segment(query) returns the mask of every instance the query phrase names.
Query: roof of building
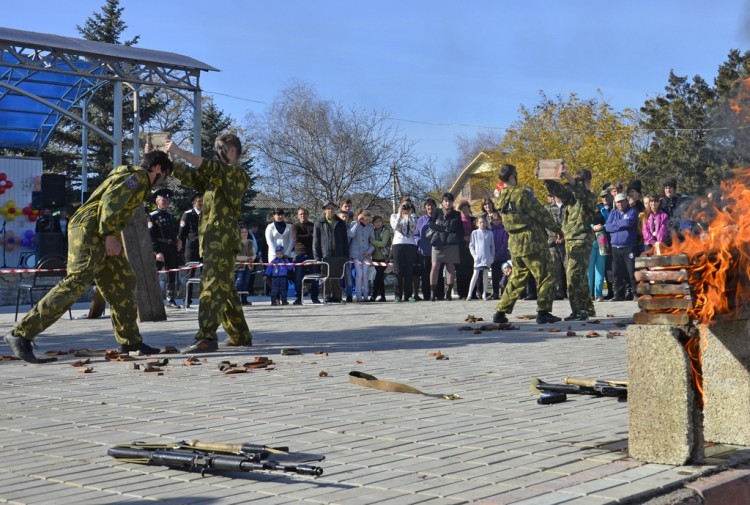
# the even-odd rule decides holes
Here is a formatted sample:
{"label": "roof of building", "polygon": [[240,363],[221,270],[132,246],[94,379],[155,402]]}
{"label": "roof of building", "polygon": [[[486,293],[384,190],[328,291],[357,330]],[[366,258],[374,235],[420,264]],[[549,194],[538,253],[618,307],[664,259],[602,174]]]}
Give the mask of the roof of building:
{"label": "roof of building", "polygon": [[486,173],[495,170],[495,167],[490,164],[490,156],[482,150],[462,171],[456,180],[452,185],[449,191],[457,197],[460,191],[472,176],[478,173]]}
{"label": "roof of building", "polygon": [[52,133],[63,115],[80,120],[70,110],[80,107],[95,91],[108,82],[124,82],[193,91],[197,91],[200,71],[217,71],[218,69],[192,58],[178,54],[118,44],[112,44],[56,35],[0,27],[0,115],[4,119],[0,124],[0,147],[43,150],[49,141]]}

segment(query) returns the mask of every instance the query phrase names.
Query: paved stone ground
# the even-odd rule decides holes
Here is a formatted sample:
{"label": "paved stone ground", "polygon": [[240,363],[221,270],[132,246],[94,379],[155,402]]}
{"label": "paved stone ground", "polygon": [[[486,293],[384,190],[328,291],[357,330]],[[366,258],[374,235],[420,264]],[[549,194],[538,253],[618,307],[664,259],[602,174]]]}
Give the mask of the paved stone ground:
{"label": "paved stone ground", "polygon": [[[254,305],[245,309],[257,346],[244,352],[222,347],[198,366],[183,366],[184,356],[174,355],[162,375],[134,370],[131,364],[92,358],[93,373],[80,374],[69,355],[52,364],[31,365],[16,361],[0,361],[2,392],[0,399],[0,502],[32,504],[51,503],[136,503],[147,502],[219,504],[241,503],[410,504],[416,503],[573,504],[638,503],[683,487],[685,483],[737,461],[746,451],[720,452],[701,466],[676,467],[643,463],[627,458],[627,405],[614,399],[570,395],[566,403],[539,406],[529,388],[532,376],[559,383],[566,376],[617,378],[626,377],[625,334],[635,308],[634,302],[597,303],[598,322],[539,325],[518,316],[534,315],[535,302],[519,302],[511,319],[518,330],[474,332],[458,329],[471,324],[464,321],[468,314],[491,319],[494,302],[472,301],[285,306],[276,308],[256,296]],[[325,454],[323,477],[314,478],[264,473],[206,475],[162,467],[123,463],[106,456],[108,446],[134,441],[169,442],[189,439],[289,445],[292,450]],[[36,340],[40,351],[115,347],[108,318],[61,320]],[[147,344],[182,347],[191,341],[197,326],[197,311],[168,310],[169,321],[140,324]],[[423,395],[381,392],[348,383],[348,373],[353,370],[408,384],[431,394],[457,393],[462,399],[452,401]],[[223,375],[217,368],[221,361],[249,362],[254,356],[267,356],[277,363],[272,370],[257,370],[247,374]],[[12,325],[14,310],[0,307],[3,335]],[[569,314],[567,302],[554,302],[556,315]],[[304,354],[284,357],[279,350],[292,347]],[[429,354],[440,350],[449,360],[437,360]],[[73,315],[84,315],[86,306],[80,305]],[[10,354],[3,343],[0,354]],[[586,338],[592,330],[601,336]]]}

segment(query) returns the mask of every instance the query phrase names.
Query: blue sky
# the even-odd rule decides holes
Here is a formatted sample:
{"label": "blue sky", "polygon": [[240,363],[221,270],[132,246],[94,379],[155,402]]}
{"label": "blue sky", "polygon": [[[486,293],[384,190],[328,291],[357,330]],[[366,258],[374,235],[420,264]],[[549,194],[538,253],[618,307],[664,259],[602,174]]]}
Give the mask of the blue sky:
{"label": "blue sky", "polygon": [[[139,47],[186,54],[222,70],[202,75],[203,93],[213,95],[220,108],[238,120],[249,111],[260,113],[293,78],[311,84],[322,97],[366,111],[383,111],[392,117],[403,135],[417,142],[416,152],[434,158],[441,169],[456,156],[455,134],[471,135],[484,127],[502,129],[518,118],[518,107],[538,104],[540,90],[551,96],[573,92],[586,99],[598,93],[616,109],[640,107],[646,99],[662,92],[671,68],[679,75],[697,75],[711,81],[730,49],[750,50],[748,0],[632,0],[625,2],[582,0],[556,1],[424,0],[338,1],[280,1],[225,0],[215,3],[191,0],[121,0],[128,29],[123,38],[140,35]],[[2,11],[0,26],[77,37],[76,26],[104,5],[105,0],[77,0],[73,2],[31,0],[7,4]]]}

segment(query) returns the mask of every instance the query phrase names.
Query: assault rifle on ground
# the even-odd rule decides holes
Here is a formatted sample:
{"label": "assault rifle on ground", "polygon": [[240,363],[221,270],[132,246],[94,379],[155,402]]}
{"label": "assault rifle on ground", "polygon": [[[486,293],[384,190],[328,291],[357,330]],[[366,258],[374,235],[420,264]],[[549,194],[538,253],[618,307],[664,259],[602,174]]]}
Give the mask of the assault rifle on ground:
{"label": "assault rifle on ground", "polygon": [[215,443],[194,440],[169,444],[150,444],[139,442],[115,446],[108,450],[108,455],[122,461],[133,463],[160,465],[184,469],[189,471],[198,470],[203,476],[207,472],[241,471],[245,472],[262,471],[292,473],[303,475],[319,476],[323,474],[323,468],[307,464],[285,464],[289,463],[302,463],[325,460],[325,456],[307,453],[289,453],[288,447],[272,447],[250,443],[237,444]]}
{"label": "assault rifle on ground", "polygon": [[532,379],[531,391],[537,393],[542,393],[537,403],[544,404],[549,404],[562,402],[567,400],[566,394],[579,394],[603,397],[617,397],[622,401],[626,401],[627,395],[627,381],[621,380],[604,380],[584,379],[572,377],[567,377],[563,379],[563,384],[554,384],[545,382],[537,378]]}

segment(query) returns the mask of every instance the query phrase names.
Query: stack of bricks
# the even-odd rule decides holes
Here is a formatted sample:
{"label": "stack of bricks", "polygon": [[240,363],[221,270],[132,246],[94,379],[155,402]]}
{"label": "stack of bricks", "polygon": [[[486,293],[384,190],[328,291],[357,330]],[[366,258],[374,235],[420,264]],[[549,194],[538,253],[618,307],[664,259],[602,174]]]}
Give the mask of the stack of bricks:
{"label": "stack of bricks", "polygon": [[[745,314],[724,315],[705,325],[694,324],[688,312],[694,307],[688,279],[691,272],[686,255],[644,257],[636,259],[640,311],[634,315],[634,323],[627,331],[629,429],[628,451],[631,457],[645,462],[678,465],[703,463],[705,455],[705,442],[750,446],[750,329]],[[691,359],[685,348],[690,339],[697,339],[698,359],[703,378],[696,385],[691,374]]]}

